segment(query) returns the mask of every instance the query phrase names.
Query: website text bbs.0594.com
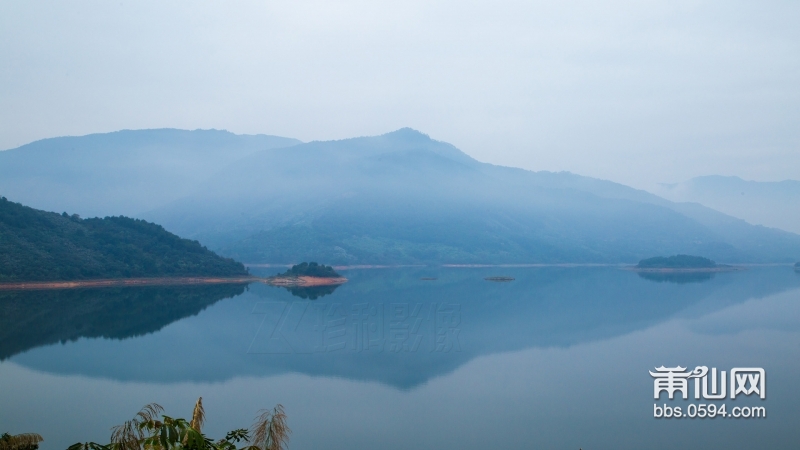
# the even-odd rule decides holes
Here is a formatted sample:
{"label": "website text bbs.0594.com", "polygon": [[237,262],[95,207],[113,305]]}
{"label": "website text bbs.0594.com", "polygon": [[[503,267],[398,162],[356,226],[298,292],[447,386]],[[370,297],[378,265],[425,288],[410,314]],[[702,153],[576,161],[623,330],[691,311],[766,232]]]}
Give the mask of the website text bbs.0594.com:
{"label": "website text bbs.0594.com", "polygon": [[685,418],[707,418],[711,419],[719,417],[724,418],[749,419],[752,418],[766,418],[766,408],[762,406],[738,406],[730,407],[724,403],[717,405],[712,403],[706,404],[690,404],[684,407],[680,406],[670,406],[665,403],[661,405],[654,404],[654,418],[672,418],[676,419]]}
{"label": "website text bbs.0594.com", "polygon": [[[728,378],[726,370],[719,371],[715,368],[710,369],[706,366],[699,366],[690,371],[681,366],[671,367],[660,366],[649,372],[654,379],[654,399],[659,400],[664,393],[671,400],[678,398],[688,400],[691,390],[695,400],[735,400],[739,397],[750,397],[754,399],[766,400],[766,371],[761,367],[737,367],[730,369]],[[691,418],[731,418],[738,419],[767,418],[766,406],[750,406],[721,403],[693,403],[676,407],[666,403],[654,403],[653,418]]]}

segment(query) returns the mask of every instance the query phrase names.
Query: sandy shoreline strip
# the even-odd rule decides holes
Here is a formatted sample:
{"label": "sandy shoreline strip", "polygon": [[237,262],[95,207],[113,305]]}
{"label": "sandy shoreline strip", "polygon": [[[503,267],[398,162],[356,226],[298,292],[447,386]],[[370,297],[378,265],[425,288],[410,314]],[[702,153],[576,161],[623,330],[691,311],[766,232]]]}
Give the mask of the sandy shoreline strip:
{"label": "sandy shoreline strip", "polygon": [[335,278],[303,277],[272,277],[268,278],[250,277],[176,277],[109,279],[60,281],[0,283],[0,290],[46,290],[86,288],[121,287],[150,286],[193,285],[224,284],[245,284],[259,282],[274,286],[289,287],[294,286],[303,287],[333,285],[343,284],[349,280],[342,277]]}
{"label": "sandy shoreline strip", "polygon": [[339,285],[348,281],[348,279],[343,277],[329,278],[306,276],[300,276],[296,277],[272,277],[262,280],[267,284],[274,286],[289,287],[307,287],[318,286]]}
{"label": "sandy shoreline strip", "polygon": [[28,282],[0,283],[0,290],[34,290],[84,288],[143,286],[189,285],[214,284],[239,284],[259,281],[260,279],[252,277],[236,277],[232,278],[220,277],[164,277],[162,278],[141,278],[107,279],[88,280]]}

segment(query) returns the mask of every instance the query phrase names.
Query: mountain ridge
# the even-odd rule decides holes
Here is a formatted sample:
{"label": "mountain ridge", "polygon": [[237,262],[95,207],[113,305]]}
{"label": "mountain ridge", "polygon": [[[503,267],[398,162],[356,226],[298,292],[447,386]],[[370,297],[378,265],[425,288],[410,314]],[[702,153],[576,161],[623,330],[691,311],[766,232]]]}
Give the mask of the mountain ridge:
{"label": "mountain ridge", "polygon": [[796,205],[800,204],[800,180],[785,180],[773,182],[767,182],[747,180],[734,176],[709,175],[694,178],[681,183],[662,183],[655,192],[673,201],[699,203],[729,215],[745,220],[749,223],[782,229],[800,234],[800,209]]}
{"label": "mountain ridge", "polygon": [[[212,156],[189,184],[176,180],[139,194],[152,207],[129,214],[160,224],[173,233],[201,241],[221,254],[251,263],[287,263],[313,259],[330,264],[502,263],[632,263],[659,254],[699,254],[725,263],[791,262],[800,257],[800,235],[753,225],[698,204],[678,203],[624,185],[565,172],[539,172],[478,162],[452,145],[407,127],[383,135],[303,143],[278,139],[285,147],[248,143],[227,132],[205,131],[199,132],[167,131],[185,136],[175,149],[166,144],[155,146],[180,159],[204,154],[186,140],[203,140],[204,132],[226,144],[204,143]],[[130,207],[126,199],[131,187],[114,165],[126,162],[111,158],[91,170],[108,172],[107,202],[96,209]],[[75,199],[94,206],[95,189],[83,189],[81,196],[70,197],[53,188],[41,197],[59,205]],[[25,172],[24,167],[5,167],[30,182],[43,174]],[[141,180],[152,179],[161,173],[149,166],[137,172]],[[57,179],[70,169],[53,166],[45,181]],[[176,192],[164,192],[169,183],[180,186]],[[173,167],[189,167],[185,160]]]}
{"label": "mountain ridge", "polygon": [[[650,193],[610,182],[567,173],[537,172],[482,163],[451,146],[408,128],[384,135],[301,144],[286,152],[268,150],[256,153],[221,170],[215,178],[231,183],[207,182],[195,193],[150,216],[186,234],[208,242],[224,254],[255,263],[284,263],[313,258],[339,264],[380,263],[632,262],[664,252],[707,253],[725,262],[789,260],[794,256],[779,254],[787,248],[800,253],[800,236],[775,230],[758,229],[700,206],[675,204]],[[613,210],[631,212],[638,209],[639,229],[607,215]],[[592,211],[596,220],[593,232],[573,216]],[[421,232],[412,237],[397,229],[384,236],[396,221]],[[493,228],[497,235],[519,232],[524,238],[496,239],[485,231]],[[739,249],[729,241],[749,232],[753,236]],[[768,253],[759,249],[765,239],[780,240]],[[611,231],[613,227],[628,228],[635,240]],[[615,245],[632,247],[612,256]],[[669,236],[678,230],[686,235],[678,241]],[[459,242],[447,243],[466,226]],[[658,226],[647,217],[663,219],[664,226]],[[369,229],[366,224],[380,224],[384,230]],[[464,252],[464,244],[483,246]],[[437,222],[451,231],[430,228]],[[568,247],[572,249],[558,257],[558,250]],[[675,241],[656,246],[656,240]],[[538,232],[527,225],[538,222]],[[529,257],[509,253],[526,251]],[[599,211],[597,201],[609,210]],[[653,233],[653,239],[648,239],[645,230]],[[285,242],[300,243],[286,247]],[[314,247],[328,249],[319,253]],[[531,239],[537,232],[542,238]]]}
{"label": "mountain ridge", "polygon": [[122,215],[133,216],[189,194],[196,185],[212,176],[218,168],[256,151],[268,148],[286,147],[300,143],[298,140],[266,135],[239,135],[219,130],[181,130],[165,128],[146,130],[121,130],[116,132],[42,139],[22,146],[0,152],[0,194],[35,208],[52,211],[69,211],[85,217]]}

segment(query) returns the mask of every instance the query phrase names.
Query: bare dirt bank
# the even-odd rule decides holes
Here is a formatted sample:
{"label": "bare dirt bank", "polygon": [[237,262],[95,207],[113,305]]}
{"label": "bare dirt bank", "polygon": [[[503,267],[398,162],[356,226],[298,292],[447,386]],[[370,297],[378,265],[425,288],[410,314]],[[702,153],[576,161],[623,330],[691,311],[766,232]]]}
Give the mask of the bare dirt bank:
{"label": "bare dirt bank", "polygon": [[348,281],[347,278],[341,277],[330,278],[326,277],[300,276],[296,277],[286,277],[278,276],[268,278],[263,281],[267,284],[275,286],[289,287],[293,286],[302,287],[320,286],[339,285]]}
{"label": "bare dirt bank", "polygon": [[0,283],[0,290],[37,290],[114,287],[141,286],[195,285],[216,284],[241,284],[259,282],[275,286],[289,287],[293,286],[306,287],[314,286],[337,285],[345,283],[347,279],[342,277],[334,278],[327,278],[302,276],[300,277],[272,277],[268,278],[250,277],[180,277],[146,278],[108,279],[66,281],[22,282]]}
{"label": "bare dirt bank", "polygon": [[183,285],[216,284],[231,284],[248,283],[261,280],[254,277],[236,277],[232,278],[220,277],[166,277],[162,278],[137,278],[59,281],[0,283],[0,290],[57,289],[84,288],[109,287],[140,286]]}

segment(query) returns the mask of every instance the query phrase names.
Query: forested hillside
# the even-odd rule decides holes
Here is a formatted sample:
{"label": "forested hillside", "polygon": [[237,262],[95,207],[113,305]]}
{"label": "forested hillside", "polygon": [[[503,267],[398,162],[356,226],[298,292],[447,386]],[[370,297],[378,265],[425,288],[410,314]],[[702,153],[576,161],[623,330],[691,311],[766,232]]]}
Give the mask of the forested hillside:
{"label": "forested hillside", "polygon": [[77,216],[40,211],[0,197],[0,282],[19,281],[70,280],[106,278],[185,276],[238,276],[248,274],[243,264],[219,256],[194,241],[183,239],[165,230],[161,226],[141,220],[121,217],[82,219]]}

